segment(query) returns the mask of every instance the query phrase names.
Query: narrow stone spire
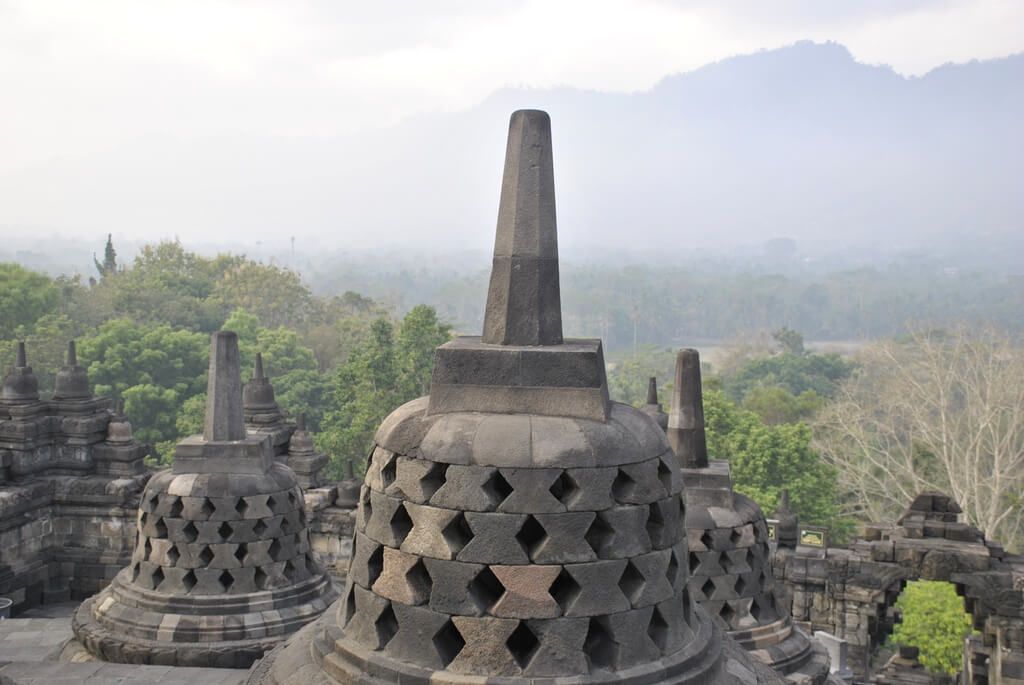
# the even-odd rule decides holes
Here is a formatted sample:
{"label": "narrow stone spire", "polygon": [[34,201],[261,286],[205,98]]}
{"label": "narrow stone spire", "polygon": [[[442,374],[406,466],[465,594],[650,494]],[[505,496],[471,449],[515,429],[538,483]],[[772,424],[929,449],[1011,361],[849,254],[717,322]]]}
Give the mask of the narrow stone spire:
{"label": "narrow stone spire", "polygon": [[253,379],[264,379],[265,375],[263,365],[262,352],[256,352],[255,359],[253,375]]}
{"label": "narrow stone spire", "polygon": [[704,416],[703,411],[699,353],[693,349],[681,349],[677,355],[673,394],[668,423],[667,438],[683,468],[706,468],[708,464]]}
{"label": "narrow stone spire", "polygon": [[207,399],[203,439],[209,442],[235,441],[244,439],[246,435],[243,413],[241,372],[237,333],[229,331],[215,332],[211,337],[210,363],[208,373]]}
{"label": "narrow stone spire", "polygon": [[75,340],[69,340],[66,358],[66,366],[73,367],[78,365],[76,348],[76,344]]}
{"label": "narrow stone spire", "polygon": [[649,405],[659,405],[658,399],[657,384],[656,377],[649,377],[649,381],[646,404]]}
{"label": "narrow stone spire", "polygon": [[777,521],[776,528],[776,541],[779,546],[793,548],[798,544],[799,534],[799,529],[798,518],[792,511],[790,507],[789,489],[783,489],[780,495],[779,503],[773,515]]}
{"label": "narrow stone spire", "polygon": [[15,366],[21,368],[28,367],[27,363],[26,346],[24,341],[19,341],[17,344],[16,361]]}
{"label": "narrow stone spire", "polygon": [[306,432],[306,417],[305,413],[301,413],[297,416],[296,423],[296,432]]}
{"label": "narrow stone spire", "polygon": [[491,277],[485,313],[482,341],[487,344],[534,346],[563,344],[562,332],[552,151],[550,119],[547,113],[537,110],[519,110],[512,114],[509,128]]}

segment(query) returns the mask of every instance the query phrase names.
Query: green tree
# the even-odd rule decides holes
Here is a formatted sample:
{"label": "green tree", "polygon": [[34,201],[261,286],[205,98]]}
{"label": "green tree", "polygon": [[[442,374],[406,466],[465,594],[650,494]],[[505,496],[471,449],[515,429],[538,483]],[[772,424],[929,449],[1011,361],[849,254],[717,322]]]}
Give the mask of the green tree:
{"label": "green tree", "polygon": [[42,315],[56,313],[60,300],[60,290],[53,280],[46,275],[31,271],[13,263],[0,263],[0,330],[1,334],[8,334],[22,326],[31,327]]}
{"label": "green tree", "polygon": [[118,268],[116,258],[117,254],[112,242],[112,235],[109,233],[104,252],[104,258],[102,262],[98,260],[94,254],[93,259],[95,267],[101,278],[101,279],[116,273]]}
{"label": "green tree", "polygon": [[676,353],[673,349],[648,346],[639,346],[637,351],[623,359],[613,359],[609,365],[608,376],[609,392],[613,399],[636,407],[645,402],[649,378],[653,376],[659,379],[660,399],[667,412],[670,397],[668,393],[673,376]]}
{"label": "green tree", "polygon": [[263,325],[272,328],[280,326],[297,327],[306,323],[314,312],[314,299],[309,289],[295,272],[275,266],[244,261],[225,272],[221,278],[215,282],[211,295],[212,300],[219,303],[228,311],[240,308],[256,314]]}
{"label": "green tree", "polygon": [[102,325],[96,333],[80,339],[78,349],[80,363],[86,366],[97,393],[125,400],[125,409],[135,428],[135,435],[141,442],[156,443],[177,437],[176,420],[180,406],[189,398],[204,391],[208,357],[209,342],[206,335],[185,330],[176,330],[166,325],[139,324],[127,319],[115,319]]}
{"label": "green tree", "polygon": [[835,471],[823,462],[811,446],[811,430],[805,423],[767,425],[753,412],[739,408],[721,392],[712,390],[703,394],[709,453],[712,457],[729,460],[736,490],[752,498],[768,514],[777,507],[783,489],[790,490],[790,506],[803,523],[829,526],[833,540],[844,541],[852,531],[852,522],[839,516]]}
{"label": "green tree", "polygon": [[409,399],[424,395],[429,392],[435,349],[451,339],[451,326],[440,321],[434,308],[419,304],[406,314],[400,325],[396,352],[404,385],[402,394]]}
{"label": "green tree", "polygon": [[902,621],[895,626],[891,639],[894,643],[919,647],[920,663],[932,672],[954,674],[961,670],[962,664],[963,642],[972,629],[971,617],[965,613],[962,599],[957,595],[952,583],[937,581],[918,581],[909,583],[896,603],[902,614]]}
{"label": "green tree", "polygon": [[807,390],[795,396],[784,388],[777,386],[756,386],[748,392],[742,403],[743,408],[755,412],[766,424],[773,425],[783,423],[792,423],[809,418],[825,404],[825,400],[813,390]]}

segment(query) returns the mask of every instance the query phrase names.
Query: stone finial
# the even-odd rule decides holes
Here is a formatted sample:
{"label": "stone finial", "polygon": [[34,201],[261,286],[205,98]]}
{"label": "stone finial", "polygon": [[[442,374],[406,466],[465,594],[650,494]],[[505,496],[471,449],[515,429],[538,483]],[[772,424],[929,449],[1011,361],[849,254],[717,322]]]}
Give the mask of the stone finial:
{"label": "stone finial", "polygon": [[246,435],[243,412],[240,360],[237,334],[230,331],[220,331],[211,335],[211,346],[208,376],[207,399],[203,437],[205,441],[212,442],[235,441],[244,439]]}
{"label": "stone finial", "polygon": [[773,515],[777,519],[776,536],[777,544],[783,547],[795,547],[799,539],[799,531],[798,518],[794,512],[790,509],[790,498],[788,489],[783,489],[780,495],[779,503]]}
{"label": "stone finial", "polygon": [[656,377],[652,376],[649,379],[646,404],[651,405],[659,405],[658,399],[657,384]]}
{"label": "stone finial", "polygon": [[699,353],[694,349],[681,349],[677,355],[673,394],[668,423],[667,436],[682,468],[707,468],[708,462],[704,416],[703,411]]}
{"label": "stone finial", "polygon": [[264,372],[262,353],[256,352],[252,378],[243,388],[243,408],[250,411],[269,410],[273,411],[277,410],[275,394],[272,384]]}
{"label": "stone finial", "polygon": [[30,402],[39,400],[38,385],[38,380],[34,374],[32,367],[27,364],[27,356],[24,340],[17,343],[15,364],[9,370],[4,380],[2,390],[2,399],[11,402]]}
{"label": "stone finial", "polygon": [[554,185],[550,118],[547,113],[537,110],[519,110],[512,114],[509,128],[491,277],[485,313],[482,342],[487,344],[532,346],[558,345],[563,342],[561,316]]}
{"label": "stone finial", "polygon": [[89,384],[87,370],[78,364],[75,340],[69,340],[68,345],[66,363],[56,374],[53,398],[57,400],[90,398],[92,394]]}
{"label": "stone finial", "polygon": [[656,377],[652,376],[649,380],[646,403],[641,409],[653,419],[663,431],[666,431],[668,426],[668,415],[662,410],[662,406],[658,400],[657,384]]}

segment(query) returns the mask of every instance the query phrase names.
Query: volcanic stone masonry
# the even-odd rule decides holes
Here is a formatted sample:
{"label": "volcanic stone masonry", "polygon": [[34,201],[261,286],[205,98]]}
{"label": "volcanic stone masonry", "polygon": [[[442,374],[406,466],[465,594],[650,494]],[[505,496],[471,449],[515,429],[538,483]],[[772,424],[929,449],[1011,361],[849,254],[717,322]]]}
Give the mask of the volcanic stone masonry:
{"label": "volcanic stone masonry", "polygon": [[252,683],[524,683],[531,682],[732,683],[779,682],[775,674],[734,645],[690,598],[680,476],[665,435],[646,413],[609,400],[601,342],[562,338],[550,123],[543,111],[517,111],[511,119],[483,337],[461,337],[438,348],[429,395],[397,408],[381,425],[362,491],[347,588],[337,608],[269,655],[253,672]]}
{"label": "volcanic stone masonry", "polygon": [[101,590],[129,559],[136,534],[134,519],[138,497],[149,475],[143,463],[145,449],[133,439],[131,426],[121,413],[112,411],[110,400],[92,395],[86,370],[78,364],[75,343],[68,344],[67,363],[57,373],[52,399],[40,400],[39,383],[28,361],[25,343],[18,343],[15,363],[7,370],[0,395],[0,595],[14,600],[14,613],[39,604],[81,599]]}
{"label": "volcanic stone masonry", "polygon": [[722,621],[730,636],[753,655],[785,676],[788,682],[803,685],[821,685],[829,678],[830,662],[826,648],[793,625],[788,609],[778,601],[771,567],[772,559],[765,517],[755,502],[733,490],[728,460],[708,460],[704,425],[699,353],[695,350],[686,349],[678,351],[668,436],[681,463],[686,505],[685,526],[688,538],[689,589],[691,594],[708,612]]}
{"label": "volcanic stone masonry", "polygon": [[237,336],[229,331],[212,335],[204,432],[178,443],[172,468],[157,473],[149,480],[138,508],[138,540],[130,563],[103,592],[83,602],[71,623],[77,639],[96,657],[113,662],[193,666],[247,667],[291,633],[317,618],[339,594],[330,576],[310,549],[303,493],[290,469],[277,461],[270,434],[246,431]]}

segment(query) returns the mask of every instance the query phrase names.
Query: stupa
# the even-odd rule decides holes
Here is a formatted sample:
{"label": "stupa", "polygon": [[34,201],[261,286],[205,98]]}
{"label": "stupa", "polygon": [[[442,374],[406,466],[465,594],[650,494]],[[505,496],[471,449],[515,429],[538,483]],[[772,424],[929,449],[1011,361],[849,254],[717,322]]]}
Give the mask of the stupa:
{"label": "stupa", "polygon": [[756,502],[733,490],[729,461],[708,459],[703,410],[699,353],[692,349],[683,349],[677,356],[668,438],[675,450],[681,466],[686,505],[685,524],[688,540],[689,589],[694,599],[721,622],[731,637],[758,659],[784,675],[788,682],[803,685],[821,685],[830,677],[828,651],[794,625],[787,607],[777,598],[765,517]]}
{"label": "stupa", "polygon": [[777,676],[723,637],[719,627],[690,600],[680,477],[671,448],[656,422],[642,411],[609,400],[601,341],[562,338],[550,121],[543,111],[516,111],[511,118],[483,337],[461,337],[437,348],[430,394],[399,407],[379,427],[360,500],[347,588],[334,610],[274,651],[253,671],[250,684],[425,683],[444,685],[553,683],[777,683]]}
{"label": "stupa", "polygon": [[117,662],[191,666],[248,667],[266,651],[322,614],[339,593],[310,548],[302,492],[291,469],[276,460],[269,436],[245,432],[237,336],[229,331],[212,335],[204,434],[184,439],[177,446],[172,467],[154,475],[147,484],[139,506],[137,544],[129,567],[121,571],[107,588],[81,605],[73,617],[74,634],[87,650],[100,659]]}

